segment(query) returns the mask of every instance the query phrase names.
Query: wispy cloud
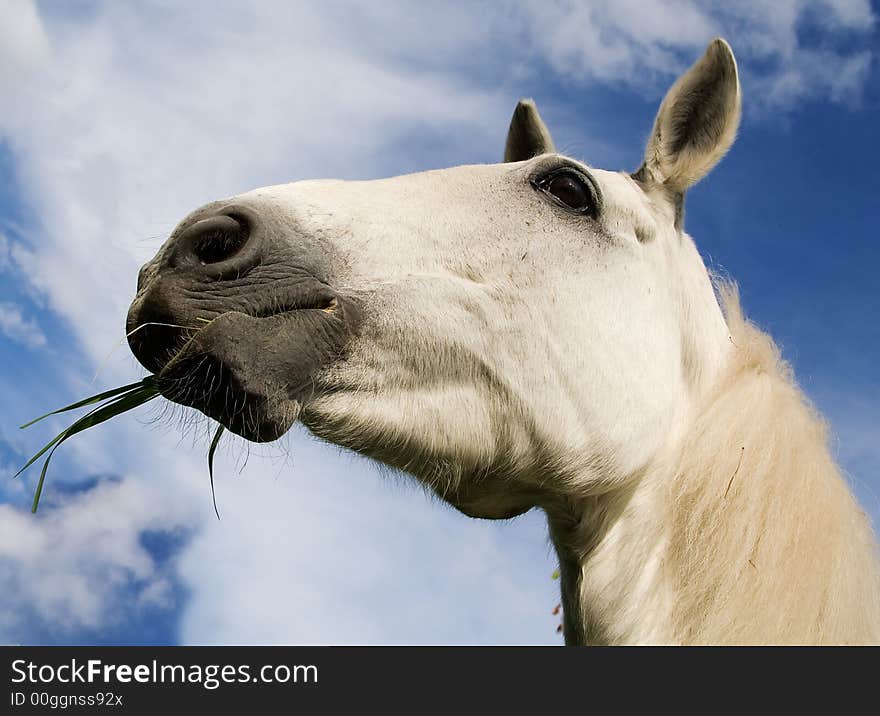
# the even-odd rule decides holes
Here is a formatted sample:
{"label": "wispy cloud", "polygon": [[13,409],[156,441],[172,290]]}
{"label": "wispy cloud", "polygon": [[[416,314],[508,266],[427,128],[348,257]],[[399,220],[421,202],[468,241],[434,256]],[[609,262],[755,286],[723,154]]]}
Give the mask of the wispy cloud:
{"label": "wispy cloud", "polygon": [[825,98],[837,102],[858,100],[868,76],[872,56],[871,31],[876,20],[868,0],[785,0],[769,3],[753,0],[731,3],[690,0],[598,0],[586,3],[569,0],[518,3],[526,19],[523,32],[538,57],[546,60],[558,74],[576,82],[622,82],[652,90],[691,63],[708,38],[718,35],[728,38],[736,49],[749,99],[747,108],[784,109],[804,100]]}
{"label": "wispy cloud", "polygon": [[40,348],[48,345],[47,338],[34,319],[25,317],[20,306],[10,302],[0,302],[0,331],[11,340],[21,343],[31,348]]}
{"label": "wispy cloud", "polygon": [[4,596],[0,603],[0,643],[20,642],[27,639],[35,622],[51,641],[63,641],[84,630],[95,630],[112,625],[139,609],[153,606],[171,591],[172,573],[159,567],[140,540],[140,535],[147,530],[182,531],[192,520],[180,500],[150,493],[138,481],[105,479],[94,489],[74,496],[53,509],[50,504],[38,517],[9,505],[0,505],[0,572],[3,576]]}
{"label": "wispy cloud", "polygon": [[[552,564],[539,514],[506,526],[471,520],[431,503],[420,491],[389,481],[356,457],[327,459],[326,449],[297,430],[287,444],[291,457],[283,463],[251,459],[242,477],[224,446],[218,465],[217,491],[223,520],[214,520],[201,446],[168,445],[170,436],[141,428],[133,435],[117,424],[99,438],[99,444],[133,448],[123,462],[138,472],[118,478],[103,477],[84,490],[60,489],[62,462],[54,467],[36,518],[26,508],[0,504],[0,571],[7,589],[0,605],[0,641],[26,641],[36,624],[49,641],[64,642],[119,627],[121,622],[158,605],[179,613],[182,643],[559,643],[551,610],[557,585],[549,579]],[[164,564],[156,560],[141,536],[156,533],[184,535],[182,551]],[[90,450],[86,450],[78,472],[88,471]]]}
{"label": "wispy cloud", "polygon": [[49,59],[49,43],[35,5],[31,0],[6,0],[0,7],[0,89],[5,97],[14,90],[19,93],[22,80],[22,74],[42,65]]}
{"label": "wispy cloud", "polygon": [[12,267],[12,249],[8,239],[4,233],[0,232],[0,272],[5,271]]}

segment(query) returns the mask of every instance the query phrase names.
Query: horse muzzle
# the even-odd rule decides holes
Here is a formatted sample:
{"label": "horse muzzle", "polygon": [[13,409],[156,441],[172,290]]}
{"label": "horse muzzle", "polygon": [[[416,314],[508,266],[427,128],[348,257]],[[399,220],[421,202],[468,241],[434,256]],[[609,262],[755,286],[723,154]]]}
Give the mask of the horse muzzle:
{"label": "horse muzzle", "polygon": [[292,426],[305,402],[314,394],[317,373],[341,359],[346,347],[362,322],[359,302],[338,292],[329,284],[329,258],[312,241],[291,241],[291,230],[275,217],[263,220],[259,208],[216,202],[194,213],[179,226],[153,260],[140,269],[138,291],[127,316],[128,345],[140,363],[157,376],[161,393],[171,401],[195,408],[245,438],[259,443],[277,439]]}

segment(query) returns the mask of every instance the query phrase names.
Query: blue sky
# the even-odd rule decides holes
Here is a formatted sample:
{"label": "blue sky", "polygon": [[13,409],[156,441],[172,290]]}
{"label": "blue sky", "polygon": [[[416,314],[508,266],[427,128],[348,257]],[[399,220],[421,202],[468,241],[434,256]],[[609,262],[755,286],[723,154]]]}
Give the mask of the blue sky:
{"label": "blue sky", "polygon": [[179,419],[149,408],[72,442],[57,454],[38,516],[28,511],[36,473],[16,482],[6,478],[64,422],[20,433],[16,426],[44,410],[143,374],[120,339],[137,272],[182,215],[206,201],[262,185],[310,177],[370,178],[463,163],[499,161],[510,112],[519,96],[535,97],[560,149],[605,169],[636,169],[657,106],[666,88],[717,33],[731,40],[742,71],[745,114],[739,138],[723,164],[688,194],[686,224],[710,266],[738,280],[747,313],[775,337],[807,393],[829,420],[834,451],[875,525],[880,518],[880,400],[876,217],[876,133],[880,96],[876,11],[862,0],[761,3],[621,2],[414,5],[394,2],[348,7],[335,3],[262,4],[243,10],[227,2],[173,4],[41,3],[13,0],[0,6],[0,386],[0,643],[561,643],[551,611],[557,600],[552,555],[540,514],[501,524],[470,520],[431,500],[407,481],[297,431],[277,445],[251,448],[237,442],[223,448],[217,467],[221,523],[213,517],[204,462],[206,423],[180,434]]}

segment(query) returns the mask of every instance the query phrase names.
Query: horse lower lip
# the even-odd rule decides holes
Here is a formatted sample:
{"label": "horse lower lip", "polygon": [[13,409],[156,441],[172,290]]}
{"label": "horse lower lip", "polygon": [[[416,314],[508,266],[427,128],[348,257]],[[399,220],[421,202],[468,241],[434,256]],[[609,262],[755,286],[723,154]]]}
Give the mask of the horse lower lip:
{"label": "horse lower lip", "polygon": [[178,365],[179,371],[173,368],[159,376],[158,384],[161,394],[171,401],[198,410],[207,416],[221,423],[230,431],[253,442],[269,442],[281,437],[298,417],[300,407],[296,402],[276,400],[272,389],[260,391],[243,382],[236,373],[211,356],[192,359],[182,359]]}
{"label": "horse lower lip", "polygon": [[158,374],[160,391],[170,400],[199,410],[245,438],[256,441],[274,440],[286,431],[298,416],[303,402],[307,401],[315,385],[315,377],[320,370],[339,359],[348,340],[354,333],[360,321],[359,304],[333,296],[316,305],[295,308],[261,317],[238,312],[228,312],[220,315],[195,333]]}

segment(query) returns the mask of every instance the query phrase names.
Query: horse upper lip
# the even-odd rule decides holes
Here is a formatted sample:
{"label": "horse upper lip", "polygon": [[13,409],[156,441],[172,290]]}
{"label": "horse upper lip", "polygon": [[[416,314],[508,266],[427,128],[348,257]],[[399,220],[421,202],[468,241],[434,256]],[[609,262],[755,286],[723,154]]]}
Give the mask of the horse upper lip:
{"label": "horse upper lip", "polygon": [[129,314],[127,330],[131,349],[143,365],[154,374],[160,372],[192,337],[220,316],[227,313],[240,313],[255,319],[263,319],[298,311],[317,310],[334,313],[339,305],[338,294],[334,289],[317,279],[303,277],[293,282],[272,285],[270,290],[257,288],[244,294],[229,296],[218,296],[216,302],[195,301],[190,298],[197,288],[173,281],[160,281],[147,289],[139,297]]}
{"label": "horse upper lip", "polygon": [[303,310],[320,310],[332,312],[338,307],[338,300],[335,293],[323,293],[307,299],[297,299],[281,303],[274,303],[254,311],[242,310],[237,311],[255,318],[266,318],[286,313]]}

